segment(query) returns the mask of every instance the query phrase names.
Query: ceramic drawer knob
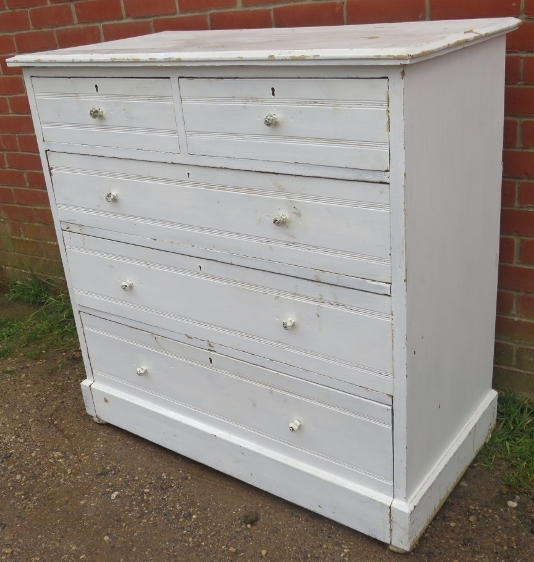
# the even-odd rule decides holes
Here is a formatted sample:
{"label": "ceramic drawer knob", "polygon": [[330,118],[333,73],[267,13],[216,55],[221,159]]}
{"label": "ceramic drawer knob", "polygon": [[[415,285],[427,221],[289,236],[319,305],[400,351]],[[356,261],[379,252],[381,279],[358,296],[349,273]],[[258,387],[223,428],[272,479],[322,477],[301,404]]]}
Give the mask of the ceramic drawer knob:
{"label": "ceramic drawer knob", "polygon": [[289,430],[293,432],[297,431],[301,426],[301,424],[300,420],[296,419],[289,423]]}
{"label": "ceramic drawer knob", "polygon": [[118,196],[117,194],[112,192],[108,192],[105,197],[106,201],[109,202],[116,202],[118,198]]}
{"label": "ceramic drawer knob", "polygon": [[278,215],[274,217],[273,222],[276,226],[280,226],[288,222],[288,216],[282,213]]}
{"label": "ceramic drawer knob", "polygon": [[136,369],[136,371],[137,375],[142,376],[146,374],[147,372],[147,367],[145,366],[141,366]]}
{"label": "ceramic drawer knob", "polygon": [[103,110],[99,108],[92,108],[89,113],[92,118],[95,119],[103,117]]}
{"label": "ceramic drawer knob", "polygon": [[284,329],[288,330],[294,327],[295,323],[295,321],[291,318],[285,319],[282,323]]}
{"label": "ceramic drawer knob", "polygon": [[267,114],[264,119],[264,124],[269,127],[275,125],[279,122],[278,117],[274,114]]}
{"label": "ceramic drawer knob", "polygon": [[121,288],[126,291],[126,290],[130,290],[133,286],[133,282],[129,280],[127,280],[122,282],[121,283]]}

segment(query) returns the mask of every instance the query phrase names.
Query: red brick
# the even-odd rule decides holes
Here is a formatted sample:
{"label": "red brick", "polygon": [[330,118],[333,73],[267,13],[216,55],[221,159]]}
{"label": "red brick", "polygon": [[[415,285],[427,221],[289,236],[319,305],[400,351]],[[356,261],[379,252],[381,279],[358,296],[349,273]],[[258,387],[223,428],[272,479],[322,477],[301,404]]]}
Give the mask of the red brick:
{"label": "red brick", "polygon": [[14,96],[9,97],[9,104],[12,112],[18,114],[30,114],[30,109],[29,102],[27,97],[24,93],[24,95]]}
{"label": "red brick", "polygon": [[505,90],[505,111],[507,115],[534,115],[534,86],[507,86]]}
{"label": "red brick", "polygon": [[496,335],[501,339],[511,340],[518,343],[534,343],[534,322],[512,318],[509,318],[498,315],[496,321]]}
{"label": "red brick", "polygon": [[175,0],[123,0],[125,15],[129,17],[146,17],[163,15],[176,14],[176,5]]}
{"label": "red brick", "polygon": [[511,234],[526,236],[534,235],[534,211],[521,209],[511,209],[505,208],[501,210],[501,234]]}
{"label": "red brick", "polygon": [[46,190],[17,188],[13,190],[16,203],[21,204],[40,206],[49,206],[50,204]]}
{"label": "red brick", "polygon": [[524,0],[524,14],[527,16],[534,17],[534,0]]}
{"label": "red brick", "polygon": [[0,186],[0,203],[13,203],[14,201],[13,190],[9,187],[4,187]]}
{"label": "red brick", "polygon": [[150,22],[146,21],[138,21],[136,22],[125,22],[105,24],[102,25],[104,38],[107,41],[120,39],[134,36],[138,36],[150,34],[152,30]]}
{"label": "red brick", "polygon": [[518,142],[518,121],[515,119],[505,119],[504,124],[503,139],[503,143],[505,147],[516,147]]}
{"label": "red brick", "polygon": [[534,295],[518,295],[517,304],[518,302],[518,309],[517,311],[519,316],[530,319],[534,317]]}
{"label": "red brick", "polygon": [[17,136],[13,134],[7,134],[3,135],[0,135],[0,151],[15,151],[19,149],[17,141]]}
{"label": "red brick", "polygon": [[21,228],[23,235],[27,238],[45,241],[55,242],[57,239],[54,228],[49,226],[35,224],[31,222],[26,220],[27,224],[22,224]]}
{"label": "red brick", "polygon": [[517,30],[506,35],[507,51],[530,51],[534,50],[534,21],[523,21]]}
{"label": "red brick", "polygon": [[534,151],[516,150],[503,150],[503,169],[504,175],[508,177],[529,178],[534,177]]}
{"label": "red brick", "polygon": [[52,259],[60,260],[61,258],[57,242],[43,242],[42,246],[43,248],[43,256]]}
{"label": "red brick", "polygon": [[31,240],[23,238],[12,238],[11,241],[12,251],[19,254],[25,254],[33,256],[37,256],[41,257],[43,255],[42,244],[39,240]]}
{"label": "red brick", "polygon": [[501,206],[514,206],[516,201],[516,185],[515,181],[511,180],[503,180],[502,184],[501,197]]}
{"label": "red brick", "polygon": [[0,216],[4,218],[4,219],[21,222],[33,222],[34,219],[32,207],[23,206],[7,205],[3,205],[0,209]]}
{"label": "red brick", "polygon": [[23,172],[16,170],[0,169],[0,184],[7,186],[25,186],[26,184]]}
{"label": "red brick", "polygon": [[325,3],[302,4],[278,7],[273,8],[275,27],[325,26],[332,25],[341,25],[344,23],[343,6],[343,2],[329,2]]}
{"label": "red brick", "polygon": [[20,151],[25,152],[38,152],[38,148],[37,141],[35,135],[18,135],[18,146]]}
{"label": "red brick", "polygon": [[199,12],[211,9],[237,7],[237,0],[178,0],[179,11],[182,12],[195,11],[199,11]]}
{"label": "red brick", "polygon": [[430,15],[432,20],[449,19],[478,18],[484,18],[510,16],[517,16],[520,12],[520,0],[430,0]]}
{"label": "red brick", "polygon": [[523,58],[523,79],[525,83],[534,83],[534,56],[527,56]]}
{"label": "red brick", "polygon": [[11,54],[4,56],[0,56],[0,74],[7,75],[18,75],[22,76],[22,69],[19,67],[8,67],[6,62],[8,58],[9,58],[13,55]]}
{"label": "red brick", "polygon": [[282,4],[298,3],[304,1],[302,0],[242,0],[242,5],[245,6],[261,5],[268,4],[279,4],[284,3]]}
{"label": "red brick", "polygon": [[534,268],[520,266],[507,264],[499,264],[499,276],[498,287],[505,289],[514,290],[531,293],[534,292]]}
{"label": "red brick", "polygon": [[9,167],[14,169],[27,170],[37,170],[41,169],[41,163],[39,155],[30,153],[12,152],[6,154]]}
{"label": "red brick", "polygon": [[519,190],[519,199],[520,205],[525,206],[534,205],[534,182],[521,182]]}
{"label": "red brick", "polygon": [[0,114],[4,115],[10,113],[9,105],[7,97],[0,97]]}
{"label": "red brick", "polygon": [[520,243],[520,251],[519,258],[521,263],[528,264],[534,264],[534,239],[522,239]]}
{"label": "red brick", "polygon": [[156,32],[174,30],[204,30],[209,29],[207,15],[201,14],[203,15],[190,15],[167,18],[159,18],[154,20],[153,23],[154,31]]}
{"label": "red brick", "polygon": [[47,3],[47,0],[7,0],[7,6],[11,9],[24,8],[31,7],[39,5],[43,5]]}
{"label": "red brick", "polygon": [[29,10],[31,22],[34,28],[51,28],[70,24],[74,23],[71,7],[70,5],[45,6]]}
{"label": "red brick", "polygon": [[20,33],[15,35],[15,40],[18,53],[41,51],[39,50],[48,50],[55,49],[57,46],[56,40],[53,31],[29,31],[31,32]]}
{"label": "red brick", "polygon": [[27,10],[20,10],[18,11],[8,11],[0,14],[0,30],[4,33],[16,31],[25,30],[30,28],[30,23]]}
{"label": "red brick", "polygon": [[120,0],[90,0],[86,1],[76,2],[75,7],[78,23],[86,23],[100,21],[122,19],[123,15]]}
{"label": "red brick", "polygon": [[0,35],[0,53],[4,54],[9,53],[14,53],[15,51],[15,44],[12,36],[10,35]]}
{"label": "red brick", "polygon": [[515,242],[514,238],[508,237],[500,237],[500,247],[499,258],[500,262],[513,262],[515,254]]}
{"label": "red brick", "polygon": [[534,120],[525,120],[522,124],[522,146],[525,148],[534,148]]}
{"label": "red brick", "polygon": [[354,24],[394,22],[425,20],[425,0],[411,0],[407,1],[389,0],[356,0],[347,2],[347,24]]}
{"label": "red brick", "polygon": [[513,311],[514,303],[514,293],[507,292],[500,290],[497,293],[497,314],[509,314]]}
{"label": "red brick", "polygon": [[507,55],[505,61],[505,80],[507,84],[513,84],[517,83],[521,81],[521,55]]}
{"label": "red brick", "polygon": [[68,47],[101,42],[101,37],[100,28],[96,25],[91,26],[78,26],[69,28],[57,29],[56,34],[58,46],[63,48]]}
{"label": "red brick", "polygon": [[0,76],[0,91],[4,94],[13,94],[24,93],[25,91],[24,83],[22,77],[18,76]]}
{"label": "red brick", "polygon": [[26,178],[28,186],[35,188],[46,189],[46,184],[43,172],[41,171],[37,172],[37,171],[34,172],[28,171],[24,174],[26,174]]}
{"label": "red brick", "polygon": [[52,214],[50,209],[46,208],[34,208],[35,222],[40,223],[51,225],[53,224],[53,219]]}
{"label": "red brick", "polygon": [[259,10],[248,10],[234,11],[216,12],[210,13],[210,17],[211,29],[234,29],[257,28],[266,28],[271,27],[271,14],[270,10],[257,9]]}

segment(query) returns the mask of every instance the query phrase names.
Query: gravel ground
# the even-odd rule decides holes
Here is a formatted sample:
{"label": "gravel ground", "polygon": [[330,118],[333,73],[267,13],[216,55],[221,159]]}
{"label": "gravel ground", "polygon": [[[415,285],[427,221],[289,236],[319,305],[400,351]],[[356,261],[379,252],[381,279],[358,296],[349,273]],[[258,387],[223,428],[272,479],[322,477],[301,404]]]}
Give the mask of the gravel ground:
{"label": "gravel ground", "polygon": [[[476,465],[470,468],[412,553],[405,555],[392,553],[383,544],[110,425],[97,425],[85,412],[78,384],[84,377],[79,349],[63,353],[44,351],[38,360],[27,360],[21,356],[0,360],[0,560],[38,561],[135,562],[261,560],[284,562],[315,560],[372,562],[393,561],[534,561],[534,498],[516,496],[501,484],[501,474]],[[24,309],[3,303],[1,315],[24,313]]]}

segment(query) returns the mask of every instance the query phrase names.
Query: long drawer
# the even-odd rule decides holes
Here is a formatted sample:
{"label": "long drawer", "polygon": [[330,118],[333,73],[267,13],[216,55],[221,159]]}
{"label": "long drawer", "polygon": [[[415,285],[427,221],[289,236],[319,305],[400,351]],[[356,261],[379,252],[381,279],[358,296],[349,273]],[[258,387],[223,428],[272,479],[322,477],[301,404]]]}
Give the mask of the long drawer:
{"label": "long drawer", "polygon": [[172,164],[144,162],[57,153],[48,155],[59,217],[62,221],[169,242],[184,247],[213,250],[227,255],[226,259],[238,255],[262,260],[256,267],[269,269],[278,263],[290,264],[313,271],[311,277],[321,278],[324,272],[389,283],[391,279],[389,189],[387,185],[216,169]]}
{"label": "long drawer", "polygon": [[115,389],[202,420],[217,427],[229,427],[233,434],[243,434],[247,440],[265,443],[277,452],[283,452],[300,461],[322,468],[383,493],[392,493],[392,416],[390,407],[343,393],[187,345],[143,331],[82,313],[85,338],[88,346],[94,381],[105,388]]}
{"label": "long drawer", "polygon": [[176,153],[180,153],[171,81],[167,78],[77,78],[59,77],[55,78],[33,77],[32,81],[44,139],[47,142],[81,145],[90,151],[93,146]]}
{"label": "long drawer", "polygon": [[65,233],[68,262],[74,287],[75,298],[80,305],[168,329],[205,342],[213,349],[218,345],[273,359],[284,365],[297,365],[303,370],[320,373],[334,384],[336,379],[388,394],[392,394],[392,344],[391,299],[385,296],[342,288],[230,265],[77,234]]}
{"label": "long drawer", "polygon": [[219,79],[183,78],[179,80],[189,154],[296,163],[385,171],[389,169],[388,80],[383,79]]}

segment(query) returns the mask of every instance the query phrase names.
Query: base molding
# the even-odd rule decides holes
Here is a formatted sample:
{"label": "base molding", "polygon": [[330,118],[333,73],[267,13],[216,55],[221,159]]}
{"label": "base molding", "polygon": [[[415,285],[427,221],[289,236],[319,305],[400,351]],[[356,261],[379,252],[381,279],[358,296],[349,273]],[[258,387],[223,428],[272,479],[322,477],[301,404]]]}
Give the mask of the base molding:
{"label": "base molding", "polygon": [[398,551],[409,551],[416,545],[420,537],[432,519],[449,495],[487,439],[495,424],[497,409],[497,393],[492,389],[486,396],[469,421],[440,460],[429,473],[421,486],[407,502],[394,498],[391,508],[391,545]]}
{"label": "base molding", "polygon": [[190,416],[187,409],[173,405],[172,411],[99,383],[88,381],[94,407],[98,419],[119,427],[178,453],[354,529],[386,543],[390,543],[390,513],[391,497],[374,491],[332,474],[222,430]]}

